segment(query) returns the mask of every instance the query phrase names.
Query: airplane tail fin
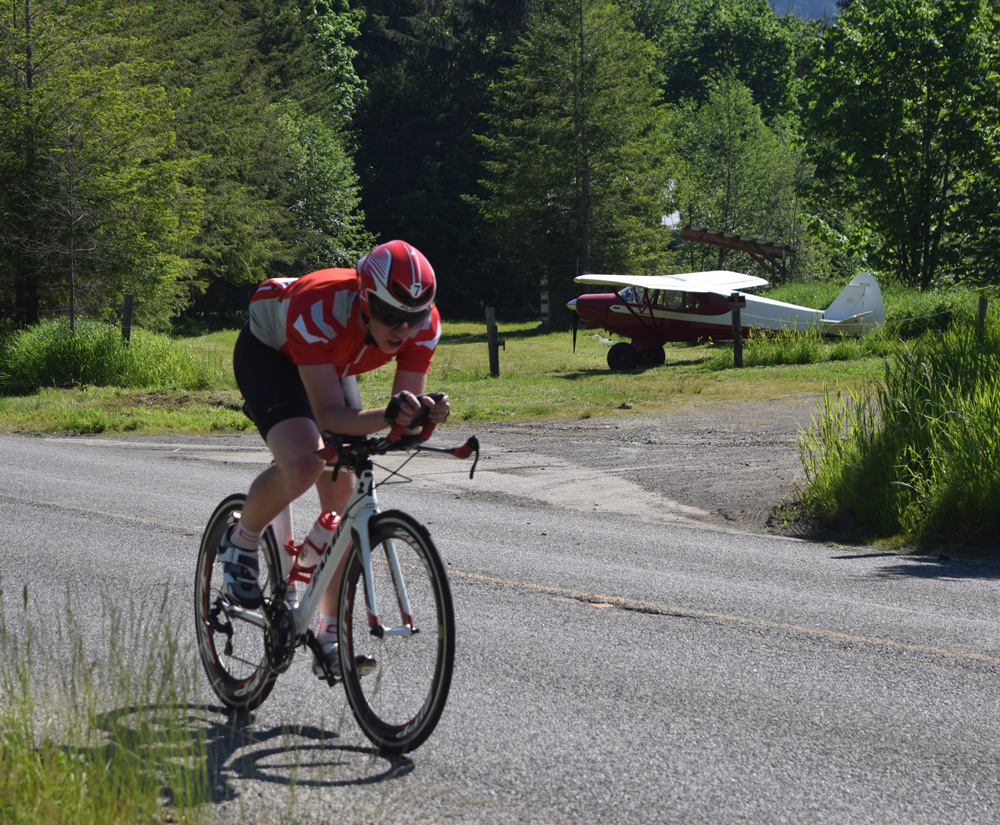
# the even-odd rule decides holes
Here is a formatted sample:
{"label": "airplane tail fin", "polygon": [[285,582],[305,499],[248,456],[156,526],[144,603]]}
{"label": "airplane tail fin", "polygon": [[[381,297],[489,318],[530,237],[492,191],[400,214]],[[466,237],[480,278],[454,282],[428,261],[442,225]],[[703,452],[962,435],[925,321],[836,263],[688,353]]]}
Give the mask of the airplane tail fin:
{"label": "airplane tail fin", "polygon": [[842,291],[826,311],[823,323],[827,332],[854,335],[864,334],[877,326],[885,323],[885,310],[880,290],[873,275],[867,272],[861,272],[856,275]]}

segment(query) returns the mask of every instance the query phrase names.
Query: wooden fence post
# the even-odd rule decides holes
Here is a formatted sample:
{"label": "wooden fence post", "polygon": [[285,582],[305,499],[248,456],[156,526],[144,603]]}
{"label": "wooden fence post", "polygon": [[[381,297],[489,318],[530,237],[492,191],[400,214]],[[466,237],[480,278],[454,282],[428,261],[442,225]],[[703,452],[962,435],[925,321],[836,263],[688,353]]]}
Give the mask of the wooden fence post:
{"label": "wooden fence post", "polygon": [[548,282],[547,271],[543,271],[540,280],[540,306],[541,324],[545,327],[549,327],[551,322],[550,316],[549,297]]}
{"label": "wooden fence post", "polygon": [[741,323],[741,308],[746,306],[746,298],[738,293],[735,292],[730,295],[728,300],[732,318],[733,349],[734,359],[734,366],[737,368],[743,368],[742,340]]}
{"label": "wooden fence post", "polygon": [[122,318],[122,329],[121,334],[124,345],[128,346],[130,342],[134,297],[131,293],[124,296],[124,302]]}
{"label": "wooden fence post", "polygon": [[489,355],[490,373],[492,377],[500,377],[499,358],[499,350],[501,347],[505,349],[505,342],[498,339],[498,332],[495,320],[495,307],[486,307],[485,309]]}

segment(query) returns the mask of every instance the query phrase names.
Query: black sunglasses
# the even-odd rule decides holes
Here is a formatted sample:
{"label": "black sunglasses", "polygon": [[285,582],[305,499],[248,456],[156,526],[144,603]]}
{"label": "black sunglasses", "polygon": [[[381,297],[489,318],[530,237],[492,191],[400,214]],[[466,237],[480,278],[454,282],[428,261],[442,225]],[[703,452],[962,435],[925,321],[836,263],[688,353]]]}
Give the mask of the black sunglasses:
{"label": "black sunglasses", "polygon": [[411,329],[420,326],[429,318],[431,311],[430,307],[415,312],[405,312],[388,304],[381,299],[374,295],[369,295],[369,308],[372,319],[392,329],[406,323]]}

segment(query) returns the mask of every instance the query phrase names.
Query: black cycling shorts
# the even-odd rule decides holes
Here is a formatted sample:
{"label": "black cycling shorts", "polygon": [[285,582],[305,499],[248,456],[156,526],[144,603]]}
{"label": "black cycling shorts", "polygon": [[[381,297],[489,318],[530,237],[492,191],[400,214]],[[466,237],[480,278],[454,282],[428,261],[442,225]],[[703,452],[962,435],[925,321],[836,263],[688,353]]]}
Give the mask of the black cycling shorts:
{"label": "black cycling shorts", "polygon": [[[285,420],[297,417],[314,418],[306,391],[296,365],[279,352],[260,341],[246,324],[240,332],[234,348],[233,365],[236,381],[245,401],[245,409],[264,438],[273,426]],[[350,376],[341,379],[346,407],[362,409],[356,377]]]}

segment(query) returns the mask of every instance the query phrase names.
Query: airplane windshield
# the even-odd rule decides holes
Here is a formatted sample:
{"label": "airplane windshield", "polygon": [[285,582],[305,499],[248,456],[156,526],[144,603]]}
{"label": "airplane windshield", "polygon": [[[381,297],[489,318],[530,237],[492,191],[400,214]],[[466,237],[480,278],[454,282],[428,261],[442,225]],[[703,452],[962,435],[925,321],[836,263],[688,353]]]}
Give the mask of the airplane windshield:
{"label": "airplane windshield", "polygon": [[616,294],[627,304],[634,305],[639,305],[641,302],[639,295],[639,291],[635,288],[630,286],[623,289]]}

